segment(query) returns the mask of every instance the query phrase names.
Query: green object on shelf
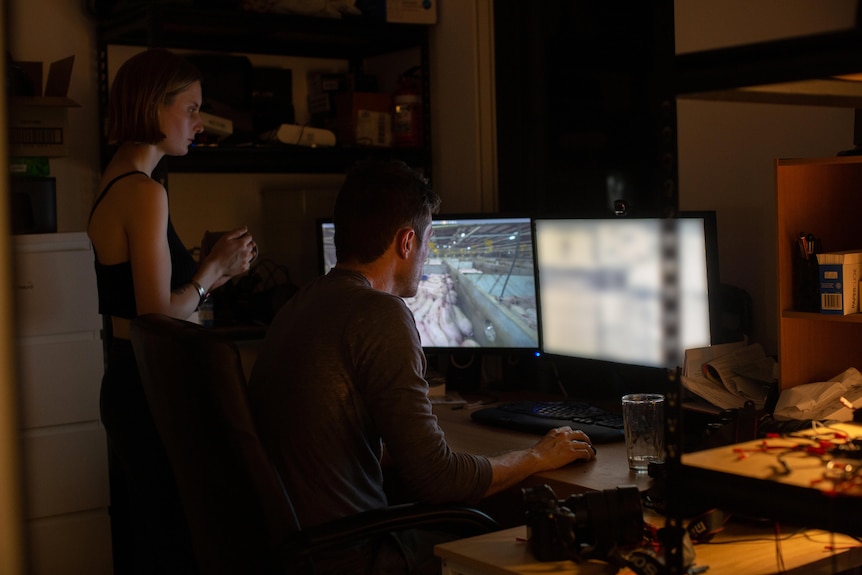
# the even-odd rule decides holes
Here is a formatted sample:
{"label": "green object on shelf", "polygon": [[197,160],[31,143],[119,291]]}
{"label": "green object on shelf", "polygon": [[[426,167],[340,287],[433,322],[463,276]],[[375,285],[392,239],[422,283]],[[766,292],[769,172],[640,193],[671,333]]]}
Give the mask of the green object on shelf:
{"label": "green object on shelf", "polygon": [[50,176],[50,165],[47,157],[14,157],[9,159],[9,170],[11,176]]}

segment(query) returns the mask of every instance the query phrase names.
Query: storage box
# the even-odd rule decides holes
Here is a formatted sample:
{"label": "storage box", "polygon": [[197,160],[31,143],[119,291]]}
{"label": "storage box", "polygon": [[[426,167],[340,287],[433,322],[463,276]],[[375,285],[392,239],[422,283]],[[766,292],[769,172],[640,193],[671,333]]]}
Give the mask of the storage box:
{"label": "storage box", "polygon": [[384,93],[350,92],[337,95],[335,101],[336,117],[336,135],[341,145],[359,145],[381,147],[391,147],[391,95]]}
{"label": "storage box", "polygon": [[818,273],[820,297],[820,312],[825,314],[846,315],[859,312],[859,284],[862,279],[862,251],[849,251],[818,254]]}
{"label": "storage box", "polygon": [[357,5],[365,16],[381,19],[385,18],[385,22],[398,23],[423,24],[437,24],[437,8],[438,0],[360,0]]}
{"label": "storage box", "polygon": [[[33,96],[12,96],[9,101],[9,139],[11,155],[23,157],[58,157],[67,155],[68,108],[80,106],[67,97],[74,56],[70,56],[51,64],[44,97],[42,94],[41,75],[31,78],[34,90]],[[28,67],[32,70],[40,70],[40,67]]]}
{"label": "storage box", "polygon": [[325,93],[329,94],[340,93],[347,91],[349,83],[348,73],[339,72],[332,72],[320,70],[312,70],[307,73],[307,87],[309,94],[321,94]]}
{"label": "storage box", "polygon": [[434,24],[437,22],[437,0],[386,0],[386,22],[401,23]]}

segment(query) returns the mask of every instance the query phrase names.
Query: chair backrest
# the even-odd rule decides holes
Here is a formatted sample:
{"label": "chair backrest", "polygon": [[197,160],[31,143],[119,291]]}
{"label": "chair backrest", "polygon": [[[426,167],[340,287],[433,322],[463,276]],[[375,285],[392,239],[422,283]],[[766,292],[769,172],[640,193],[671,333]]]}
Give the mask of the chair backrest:
{"label": "chair backrest", "polygon": [[281,542],[299,528],[289,499],[258,438],[247,402],[244,375],[238,348],[233,341],[199,325],[157,314],[149,314],[133,319],[131,326],[131,339],[148,403],[172,466],[190,528],[201,574],[278,573],[284,571],[276,550]]}

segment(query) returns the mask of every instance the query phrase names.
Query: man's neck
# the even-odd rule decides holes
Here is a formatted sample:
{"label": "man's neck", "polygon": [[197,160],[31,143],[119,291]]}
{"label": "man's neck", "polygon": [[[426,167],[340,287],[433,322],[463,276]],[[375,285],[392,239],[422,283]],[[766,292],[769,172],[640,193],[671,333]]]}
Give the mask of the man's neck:
{"label": "man's neck", "polygon": [[334,268],[354,272],[363,275],[368,281],[373,289],[393,294],[394,284],[391,273],[387,273],[388,268],[382,260],[378,259],[368,264],[364,264],[353,262],[345,263],[338,262]]}

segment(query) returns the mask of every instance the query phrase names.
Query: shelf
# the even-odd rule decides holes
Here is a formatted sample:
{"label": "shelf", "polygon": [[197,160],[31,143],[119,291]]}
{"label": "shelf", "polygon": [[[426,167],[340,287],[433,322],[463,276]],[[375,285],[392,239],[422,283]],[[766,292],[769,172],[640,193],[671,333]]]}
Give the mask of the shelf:
{"label": "shelf", "polygon": [[794,251],[800,230],[810,230],[831,250],[849,249],[858,244],[858,221],[859,190],[862,185],[862,157],[851,157],[779,159],[775,163],[776,171],[775,180],[778,299],[779,310],[778,327],[780,381],[782,390],[804,384],[827,381],[850,367],[862,368],[862,313],[843,316],[794,310]]}
{"label": "shelf", "polygon": [[271,14],[225,9],[148,4],[125,11],[121,16],[102,19],[99,23],[99,32],[102,43],[108,44],[255,53],[340,59],[357,59],[414,47],[427,41],[427,26],[414,24],[394,24],[363,17],[348,17],[337,19],[278,14]]}
{"label": "shelf", "polygon": [[322,174],[343,173],[356,161],[367,158],[397,158],[418,169],[428,168],[426,151],[422,149],[400,148],[312,148],[299,146],[269,147],[248,147],[234,148],[202,147],[191,149],[187,155],[179,157],[165,156],[157,169],[175,173],[301,173]]}
{"label": "shelf", "polygon": [[[428,66],[428,26],[415,24],[396,24],[361,16],[338,19],[278,14],[268,14],[230,9],[148,3],[124,10],[118,15],[100,19],[98,26],[101,66],[107,67],[107,45],[120,45],[232,53],[262,54],[347,60],[353,68],[361,68],[364,58],[411,49],[419,49],[420,64],[424,72],[423,102],[426,119],[429,115]],[[424,148],[368,148],[356,147],[310,148],[298,146],[281,146],[197,147],[181,158],[165,157],[157,170],[163,173],[298,173],[327,174],[344,173],[355,161],[369,157],[399,159],[431,175],[430,146],[427,135]],[[100,78],[100,97],[104,108],[108,95],[107,77]],[[103,147],[103,158],[110,158],[111,150]],[[427,119],[424,133],[429,134]]]}
{"label": "shelf", "polygon": [[839,77],[862,72],[862,32],[853,29],[835,32],[678,55],[675,59],[676,75],[675,92],[679,98],[862,108],[862,83]]}
{"label": "shelf", "polygon": [[797,319],[812,321],[848,323],[862,323],[862,313],[851,314],[842,316],[840,315],[815,313],[813,312],[803,312],[791,310],[784,310],[781,315],[782,318]]}

